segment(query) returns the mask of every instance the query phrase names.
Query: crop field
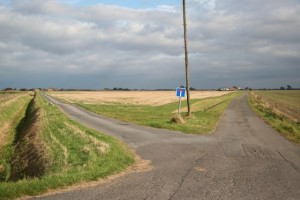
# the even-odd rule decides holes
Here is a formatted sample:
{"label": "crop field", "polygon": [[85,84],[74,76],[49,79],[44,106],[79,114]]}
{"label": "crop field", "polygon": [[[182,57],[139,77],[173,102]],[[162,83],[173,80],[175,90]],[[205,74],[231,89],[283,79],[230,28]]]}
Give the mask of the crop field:
{"label": "crop field", "polygon": [[215,128],[223,112],[231,101],[234,98],[241,94],[240,92],[192,91],[191,96],[191,104],[193,115],[192,117],[188,118],[184,115],[187,111],[186,98],[182,98],[182,104],[181,113],[186,123],[179,124],[171,122],[172,118],[178,112],[178,99],[175,95],[175,91],[132,91],[118,92],[112,91],[104,92],[52,92],[51,95],[62,99],[67,102],[74,103],[88,110],[105,116],[118,119],[122,121],[133,123],[141,125],[180,131],[187,133],[206,134],[212,132]]}
{"label": "crop field", "polygon": [[100,179],[124,170],[128,166],[134,163],[134,154],[121,142],[111,137],[85,127],[69,119],[55,106],[48,103],[40,92],[34,93],[0,93],[0,126],[1,130],[0,151],[0,199],[11,199],[28,195],[35,195],[43,193],[51,189],[61,188],[70,185],[81,182]]}
{"label": "crop field", "polygon": [[[79,91],[77,92],[51,92],[51,95],[72,103],[77,103],[79,102],[87,104],[108,104],[115,103],[124,104],[141,105],[145,105],[158,106],[178,101],[178,99],[175,95],[175,91],[99,91],[93,92],[95,91],[89,92]],[[209,97],[214,97],[221,96],[225,94],[230,93],[229,91],[191,91],[191,99],[201,99]]]}
{"label": "crop field", "polygon": [[269,106],[285,114],[291,118],[300,122],[300,91],[294,90],[296,91],[291,90],[287,90],[285,91],[255,91],[254,93],[259,96],[261,96],[262,100],[269,104]]}
{"label": "crop field", "polygon": [[251,96],[250,103],[254,109],[262,118],[276,129],[282,134],[290,140],[300,144],[300,90],[287,90],[285,91],[254,91]]}

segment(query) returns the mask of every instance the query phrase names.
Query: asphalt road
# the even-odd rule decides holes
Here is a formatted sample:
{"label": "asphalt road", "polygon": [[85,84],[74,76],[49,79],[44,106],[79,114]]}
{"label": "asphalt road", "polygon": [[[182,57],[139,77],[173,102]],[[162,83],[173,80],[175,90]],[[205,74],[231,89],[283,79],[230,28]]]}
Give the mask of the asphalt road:
{"label": "asphalt road", "polygon": [[252,200],[256,199],[287,200],[293,200],[300,199],[300,147],[286,140],[254,114],[247,104],[247,95],[233,101],[223,115],[215,132],[208,136],[189,135],[165,130],[143,127],[105,118],[71,105],[62,103],[50,97],[51,101],[59,106],[68,116],[85,125],[116,137],[127,143],[131,147],[144,159],[152,161],[153,170],[128,174],[110,182],[87,188],[46,196],[33,198],[33,199],[54,200],[58,199],[71,200],[83,199],[92,200],[101,199],[105,200],[128,199],[138,200],[143,199],[168,200],[196,199],[229,200],[239,199]]}

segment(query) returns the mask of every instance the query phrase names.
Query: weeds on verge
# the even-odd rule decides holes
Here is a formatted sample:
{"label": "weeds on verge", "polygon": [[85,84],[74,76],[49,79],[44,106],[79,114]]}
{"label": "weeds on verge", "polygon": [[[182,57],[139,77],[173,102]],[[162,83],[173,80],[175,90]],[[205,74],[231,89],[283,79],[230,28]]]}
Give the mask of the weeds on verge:
{"label": "weeds on verge", "polygon": [[[257,96],[255,92],[250,93],[249,102],[250,105],[256,113],[260,116],[268,123],[284,136],[290,140],[298,144],[300,144],[300,123],[296,120],[287,114],[278,110],[277,106],[272,106],[275,104],[269,100],[266,100],[263,96],[259,95],[258,94]],[[290,98],[287,95],[286,98]]]}

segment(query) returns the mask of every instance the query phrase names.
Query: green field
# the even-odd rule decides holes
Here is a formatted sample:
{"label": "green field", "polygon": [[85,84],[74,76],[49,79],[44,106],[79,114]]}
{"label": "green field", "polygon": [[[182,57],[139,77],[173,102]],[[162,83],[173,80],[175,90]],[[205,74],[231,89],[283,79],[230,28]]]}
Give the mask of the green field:
{"label": "green field", "polygon": [[298,90],[275,90],[273,91],[253,91],[250,97],[250,103],[253,109],[267,122],[282,134],[290,140],[300,144],[300,91]]}
{"label": "green field", "polygon": [[[154,127],[159,128],[181,131],[187,133],[206,134],[212,132],[215,128],[223,112],[230,102],[234,98],[242,94],[238,92],[234,92],[221,96],[217,97],[213,97],[201,99],[195,99],[191,100],[193,115],[191,118],[186,118],[184,124],[180,124],[172,123],[171,120],[172,117],[177,111],[178,102],[171,103],[159,106],[155,106],[137,105],[116,103],[100,104],[89,104],[78,102],[77,104],[82,107],[93,112],[109,117],[118,119],[122,121],[133,123],[141,125]],[[186,104],[186,100],[182,104],[182,116],[186,116],[185,110]]]}
{"label": "green field", "polygon": [[[6,94],[0,93],[1,104],[0,121],[1,125],[9,123],[9,128],[1,130],[1,135],[7,135],[5,145],[2,145],[0,153],[1,163],[0,199],[11,199],[28,195],[35,195],[43,193],[51,189],[55,189],[60,188],[77,183],[103,178],[124,170],[130,165],[134,163],[134,154],[123,143],[111,137],[85,127],[69,119],[55,106],[48,103],[39,92],[35,98],[30,94],[21,95],[14,100]],[[34,156],[35,159],[26,159]]]}

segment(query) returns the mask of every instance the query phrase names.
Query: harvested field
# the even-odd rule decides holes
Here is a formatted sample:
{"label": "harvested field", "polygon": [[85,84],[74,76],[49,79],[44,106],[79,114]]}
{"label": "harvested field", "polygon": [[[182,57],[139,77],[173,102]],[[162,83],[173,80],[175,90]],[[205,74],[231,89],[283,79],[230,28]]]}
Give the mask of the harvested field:
{"label": "harvested field", "polygon": [[277,90],[273,91],[254,91],[254,94],[258,95],[257,97],[267,106],[271,108],[277,112],[277,113],[281,113],[296,121],[300,122],[300,103],[299,105],[300,99],[300,91],[296,90],[281,90],[275,91]]}
{"label": "harvested field", "polygon": [[[97,91],[93,92],[77,91],[75,92],[51,92],[52,96],[60,98],[72,103],[81,102],[87,104],[98,104],[117,103],[128,104],[143,105],[147,105],[158,106],[166,104],[173,102],[178,101],[178,99],[175,95],[175,91]],[[210,97],[221,96],[230,93],[230,91],[191,91],[191,99],[198,99]]]}

